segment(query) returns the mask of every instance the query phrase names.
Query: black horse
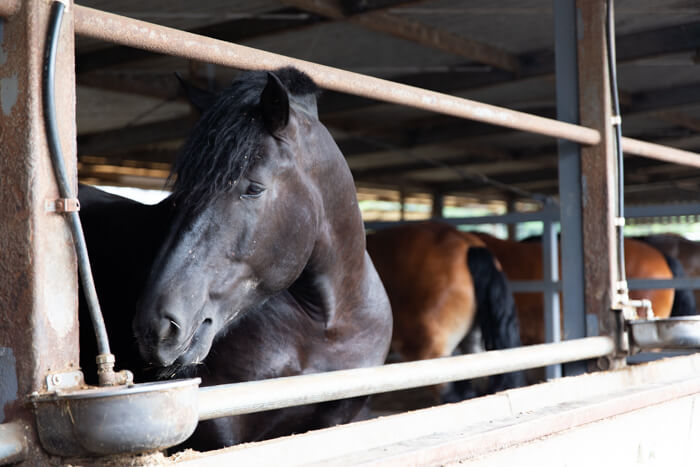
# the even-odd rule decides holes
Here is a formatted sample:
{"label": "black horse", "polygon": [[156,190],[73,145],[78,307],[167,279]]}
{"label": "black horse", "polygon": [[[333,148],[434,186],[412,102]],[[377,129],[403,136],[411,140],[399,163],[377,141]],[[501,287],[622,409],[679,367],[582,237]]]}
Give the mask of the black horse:
{"label": "black horse", "polygon": [[[365,237],[353,181],[344,158],[326,128],[318,120],[316,105],[317,88],[310,78],[293,68],[269,72],[247,72],[209,103],[176,161],[173,194],[158,205],[147,206],[85,187],[80,190],[83,221],[98,289],[117,362],[136,371],[138,378],[200,376],[206,385],[244,381],[383,364],[388,351],[392,325],[390,306],[382,284],[365,249]],[[365,397],[202,422],[188,444],[197,449],[209,449],[330,426],[352,420],[363,407]],[[93,338],[87,335],[81,342],[85,365],[91,366]]]}

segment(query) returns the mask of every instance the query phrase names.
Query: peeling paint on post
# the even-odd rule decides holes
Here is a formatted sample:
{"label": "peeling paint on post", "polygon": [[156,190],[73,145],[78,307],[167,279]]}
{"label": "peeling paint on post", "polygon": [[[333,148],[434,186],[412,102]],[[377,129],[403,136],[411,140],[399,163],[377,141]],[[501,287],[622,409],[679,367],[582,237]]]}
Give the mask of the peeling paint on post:
{"label": "peeling paint on post", "polygon": [[[0,340],[0,369],[3,381],[0,390],[3,422],[16,422],[28,428],[34,426],[33,416],[26,402],[26,396],[32,392],[45,390],[46,373],[78,369],[77,282],[76,265],[70,234],[64,219],[58,214],[46,212],[45,202],[59,197],[47,148],[43,121],[41,91],[42,61],[50,7],[50,3],[43,0],[25,0],[15,15],[2,23],[0,38],[0,122],[3,138],[0,161],[0,246]],[[68,174],[76,174],[75,99],[72,4],[66,13],[62,26],[57,60],[56,85],[57,113],[60,117],[59,126]],[[30,466],[48,462],[34,434],[30,434],[27,462]]]}
{"label": "peeling paint on post", "polygon": [[579,20],[578,43],[580,124],[598,130],[601,137],[600,144],[582,147],[581,162],[583,197],[583,210],[582,214],[586,313],[594,315],[597,319],[586,322],[597,321],[600,335],[613,335],[615,327],[611,310],[617,274],[614,218],[615,214],[615,161],[610,129],[608,124],[611,120],[611,104],[605,36],[606,5],[604,0],[576,0]]}

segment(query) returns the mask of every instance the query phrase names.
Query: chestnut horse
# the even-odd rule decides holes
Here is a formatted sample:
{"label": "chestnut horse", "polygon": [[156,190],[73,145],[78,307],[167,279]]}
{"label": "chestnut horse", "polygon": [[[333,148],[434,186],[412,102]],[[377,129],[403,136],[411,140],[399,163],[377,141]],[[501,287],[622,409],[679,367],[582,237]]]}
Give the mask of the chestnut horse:
{"label": "chestnut horse", "polygon": [[[494,258],[484,247],[484,243],[475,236],[461,233],[447,223],[425,222],[384,229],[367,236],[367,249],[384,284],[392,306],[394,321],[392,349],[405,360],[414,360],[444,357],[457,353],[473,353],[475,345],[480,346],[481,337],[479,333],[470,333],[476,323],[482,334],[487,350],[510,348],[520,346],[517,316],[507,281]],[[490,392],[523,385],[525,380],[520,372],[492,378]],[[462,392],[444,397],[457,399],[466,398],[468,390],[459,390],[456,386],[451,389]]]}
{"label": "chestnut horse", "polygon": [[[501,263],[504,271],[509,280],[543,280],[542,252],[542,243],[533,239],[522,242],[503,240],[484,233],[477,233],[476,236],[482,240]],[[628,278],[670,279],[674,276],[664,256],[659,251],[647,244],[633,239],[625,239],[625,265]],[[521,326],[521,339],[524,345],[544,343],[543,304],[543,297],[541,293],[515,293],[515,301]],[[664,318],[671,315],[674,303],[674,289],[657,289],[655,290],[635,290],[630,292],[630,299],[650,299],[656,317]]]}
{"label": "chestnut horse", "polygon": [[[700,277],[700,242],[689,240],[678,234],[667,233],[640,237],[636,237],[636,239],[647,243],[653,246],[663,253],[669,261],[669,265],[673,264],[672,260],[678,261],[686,274],[691,277]],[[696,306],[695,310],[686,310],[688,315],[695,315],[700,313],[700,296],[700,288],[693,291]],[[681,310],[673,315],[679,316],[683,314]]]}

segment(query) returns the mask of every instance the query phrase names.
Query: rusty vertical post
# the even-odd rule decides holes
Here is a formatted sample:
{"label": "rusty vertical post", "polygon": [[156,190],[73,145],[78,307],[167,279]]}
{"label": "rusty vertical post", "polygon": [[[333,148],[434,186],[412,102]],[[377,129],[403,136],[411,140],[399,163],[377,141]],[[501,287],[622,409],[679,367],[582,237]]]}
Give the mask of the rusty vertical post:
{"label": "rusty vertical post", "polygon": [[[600,131],[601,139],[600,144],[581,147],[583,248],[584,252],[585,306],[589,325],[597,326],[599,335],[614,335],[615,323],[612,309],[616,288],[617,275],[615,229],[614,225],[616,197],[615,181],[616,167],[611,134],[609,127],[611,120],[611,104],[605,36],[606,8],[605,0],[577,0],[578,26],[578,55],[580,124]],[[623,360],[611,363],[618,365]]]}
{"label": "rusty vertical post", "polygon": [[405,221],[406,213],[406,206],[407,190],[404,184],[401,184],[399,191],[400,214],[400,221],[403,222]]}
{"label": "rusty vertical post", "polygon": [[439,219],[443,218],[444,202],[444,193],[439,190],[434,190],[432,194],[432,198],[431,217],[434,218]]}
{"label": "rusty vertical post", "polygon": [[[32,392],[46,390],[46,374],[74,371],[79,367],[78,341],[76,260],[70,232],[62,215],[47,211],[47,203],[59,198],[45,138],[41,93],[42,63],[51,3],[42,0],[25,0],[16,14],[0,23],[0,126],[2,138],[0,164],[0,325],[0,423],[15,422],[27,430],[29,445],[27,461],[31,466],[48,462],[37,441],[32,414],[26,402],[26,396]],[[70,177],[76,176],[75,88],[72,2],[65,2],[69,4],[61,30],[56,77],[56,102],[66,166]]]}
{"label": "rusty vertical post", "polygon": [[[561,257],[566,259],[560,262],[561,300],[563,314],[563,339],[572,339],[597,334],[597,328],[591,331],[587,329],[584,302],[584,279],[582,227],[582,183],[580,147],[577,143],[561,139],[558,142],[558,171],[561,238],[560,245]],[[580,119],[579,110],[577,15],[576,0],[553,0],[555,43],[555,58],[557,113],[557,118],[561,121],[578,124]],[[564,365],[564,375],[569,376],[584,373],[587,369],[585,362],[572,362]]]}
{"label": "rusty vertical post", "polygon": [[[507,239],[513,241],[517,241],[518,223],[510,223],[506,225],[507,231]],[[506,200],[506,213],[513,213],[517,212],[516,199],[514,196],[508,196]]]}

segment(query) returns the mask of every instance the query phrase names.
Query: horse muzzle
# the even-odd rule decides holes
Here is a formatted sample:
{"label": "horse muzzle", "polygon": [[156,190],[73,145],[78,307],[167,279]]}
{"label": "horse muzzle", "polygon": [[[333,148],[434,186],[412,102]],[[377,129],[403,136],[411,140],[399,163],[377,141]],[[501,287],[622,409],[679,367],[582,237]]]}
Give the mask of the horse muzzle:
{"label": "horse muzzle", "polygon": [[184,366],[201,363],[209,352],[215,334],[212,319],[208,318],[203,319],[196,326],[188,325],[176,319],[170,315],[166,314],[154,323],[141,335],[137,330],[136,334],[142,358],[150,364],[159,367],[167,367],[173,365]]}

